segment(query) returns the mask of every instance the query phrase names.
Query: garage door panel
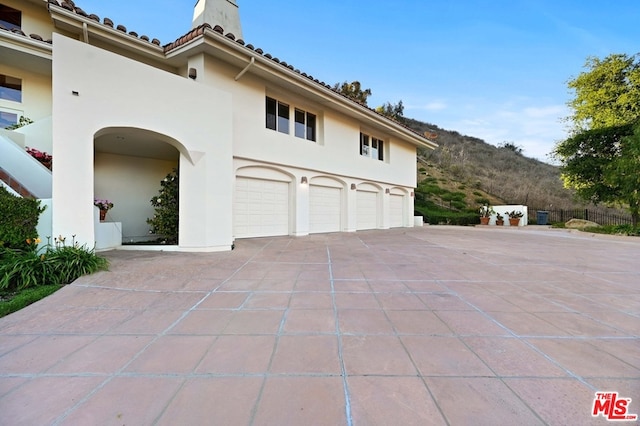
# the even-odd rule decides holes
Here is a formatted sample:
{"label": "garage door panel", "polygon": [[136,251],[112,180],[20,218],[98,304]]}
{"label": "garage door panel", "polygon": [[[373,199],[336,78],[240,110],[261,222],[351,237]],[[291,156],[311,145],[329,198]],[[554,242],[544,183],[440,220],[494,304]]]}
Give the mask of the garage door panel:
{"label": "garage door panel", "polygon": [[273,181],[250,178],[237,177],[234,204],[234,234],[236,238],[269,236],[288,235],[289,231],[289,184],[285,182]]}
{"label": "garage door panel", "polygon": [[341,229],[341,218],[342,210],[341,206],[342,192],[340,188],[310,185],[309,190],[309,233],[339,232]]}
{"label": "garage door panel", "polygon": [[356,198],[356,206],[357,216],[356,227],[358,230],[373,229],[377,228],[378,222],[378,194],[375,192],[357,191]]}
{"label": "garage door panel", "polygon": [[391,194],[390,199],[390,227],[394,228],[397,227],[404,227],[404,203],[405,199],[403,195]]}

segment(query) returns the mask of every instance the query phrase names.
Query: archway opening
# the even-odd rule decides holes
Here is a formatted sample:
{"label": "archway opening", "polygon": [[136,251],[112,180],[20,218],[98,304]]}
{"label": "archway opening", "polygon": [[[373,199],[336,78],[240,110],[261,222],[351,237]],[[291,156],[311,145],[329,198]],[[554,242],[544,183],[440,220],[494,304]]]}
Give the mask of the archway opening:
{"label": "archway opening", "polygon": [[151,202],[152,198],[159,196],[165,180],[174,170],[178,171],[181,144],[168,136],[144,129],[129,127],[109,127],[101,130],[94,135],[94,198],[112,201],[114,207],[107,212],[105,221],[121,224],[122,244],[157,244],[167,240],[165,236],[150,232],[152,229],[147,220],[153,218],[156,211]]}

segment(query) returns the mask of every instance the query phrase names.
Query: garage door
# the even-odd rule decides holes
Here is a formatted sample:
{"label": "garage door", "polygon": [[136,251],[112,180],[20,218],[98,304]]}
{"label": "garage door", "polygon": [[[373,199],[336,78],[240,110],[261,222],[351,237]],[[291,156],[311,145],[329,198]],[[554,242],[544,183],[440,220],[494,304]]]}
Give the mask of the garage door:
{"label": "garage door", "polygon": [[289,183],[283,182],[241,177],[237,177],[234,204],[234,234],[236,238],[288,235],[289,231]]}
{"label": "garage door", "polygon": [[337,188],[314,185],[310,185],[309,190],[309,233],[338,232],[341,230],[341,189]]}
{"label": "garage door", "polygon": [[356,205],[357,217],[356,226],[357,230],[373,229],[377,228],[378,220],[377,211],[378,204],[377,199],[378,195],[377,192],[359,191],[357,193]]}
{"label": "garage door", "polygon": [[404,195],[392,194],[390,196],[390,227],[394,228],[397,227],[404,227]]}

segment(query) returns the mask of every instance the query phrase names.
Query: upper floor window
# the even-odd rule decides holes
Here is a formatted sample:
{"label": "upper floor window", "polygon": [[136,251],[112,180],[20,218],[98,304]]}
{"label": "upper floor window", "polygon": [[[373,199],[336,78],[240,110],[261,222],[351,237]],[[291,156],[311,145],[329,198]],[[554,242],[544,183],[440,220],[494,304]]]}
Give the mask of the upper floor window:
{"label": "upper floor window", "polygon": [[0,4],[0,25],[9,30],[17,29],[21,29],[21,13],[20,11],[4,5],[5,4]]}
{"label": "upper floor window", "polygon": [[289,134],[289,105],[283,103],[275,100],[275,99],[267,97],[266,100],[266,127],[273,130],[276,130],[282,133]]}
{"label": "upper floor window", "polygon": [[[290,115],[291,109],[289,105],[270,97],[266,97],[266,127],[273,130],[290,135]],[[313,114],[297,108],[293,108],[294,114],[294,136],[312,141],[317,141],[317,117]]]}
{"label": "upper floor window", "polygon": [[360,154],[363,156],[368,157],[382,161],[384,160],[384,144],[383,140],[379,139],[363,133],[360,133]]}
{"label": "upper floor window", "polygon": [[295,111],[295,136],[301,138],[305,139],[316,142],[316,117],[315,115],[296,108]]}
{"label": "upper floor window", "polygon": [[20,79],[6,75],[0,74],[0,99],[12,101],[17,102],[22,102],[22,83]]}

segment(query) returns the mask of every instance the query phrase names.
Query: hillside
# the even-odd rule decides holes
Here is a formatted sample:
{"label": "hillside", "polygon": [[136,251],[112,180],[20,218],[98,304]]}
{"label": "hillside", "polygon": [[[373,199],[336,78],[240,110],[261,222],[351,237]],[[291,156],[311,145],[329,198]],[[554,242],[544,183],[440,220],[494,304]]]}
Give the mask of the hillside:
{"label": "hillside", "polygon": [[440,146],[435,150],[419,149],[417,160],[417,169],[419,186],[416,192],[416,205],[423,201],[458,210],[474,209],[483,204],[521,204],[536,208],[561,208],[565,209],[584,208],[585,204],[574,200],[573,193],[563,187],[558,167],[527,157],[513,149],[495,147],[478,138],[462,135],[458,132],[442,129],[435,125],[407,118],[405,124],[416,131],[438,136],[434,139]]}

